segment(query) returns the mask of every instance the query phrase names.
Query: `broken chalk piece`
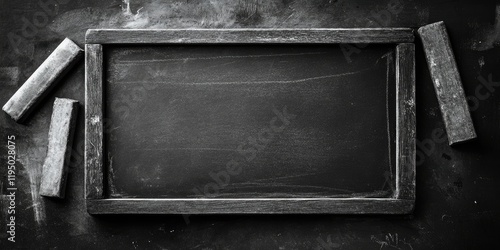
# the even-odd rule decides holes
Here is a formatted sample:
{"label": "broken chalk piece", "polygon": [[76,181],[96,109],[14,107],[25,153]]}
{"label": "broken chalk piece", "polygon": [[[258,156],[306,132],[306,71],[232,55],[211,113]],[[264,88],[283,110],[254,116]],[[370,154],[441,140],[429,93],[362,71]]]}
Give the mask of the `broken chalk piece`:
{"label": "broken chalk piece", "polygon": [[476,138],[476,132],[475,132],[469,109],[456,63],[447,32],[443,21],[424,26],[418,29],[418,33],[422,41],[429,69],[431,75],[448,136],[449,144],[450,145]]}
{"label": "broken chalk piece", "polygon": [[42,169],[42,175],[40,187],[40,195],[44,196],[53,197],[64,198],[65,192],[65,188],[68,166],[72,150],[71,148],[78,109],[78,101],[64,98],[56,98],[54,103],[48,137],[48,148],[46,157]]}
{"label": "broken chalk piece", "polygon": [[82,49],[70,39],[66,38],[58,46],[27,80],[8,101],[3,107],[2,109],[13,118],[16,122],[22,122],[35,106],[57,83],[66,72],[82,58]]}

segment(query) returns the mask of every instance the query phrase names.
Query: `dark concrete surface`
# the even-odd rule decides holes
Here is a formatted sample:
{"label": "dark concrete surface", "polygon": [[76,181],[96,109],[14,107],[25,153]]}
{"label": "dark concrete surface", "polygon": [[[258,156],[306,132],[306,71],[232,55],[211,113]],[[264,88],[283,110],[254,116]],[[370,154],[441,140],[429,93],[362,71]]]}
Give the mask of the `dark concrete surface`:
{"label": "dark concrete surface", "polygon": [[[478,136],[476,141],[452,148],[439,135],[444,127],[420,42],[416,39],[417,97],[417,135],[418,141],[416,210],[412,216],[341,216],[337,215],[295,216],[110,216],[92,217],[86,213],[83,195],[83,129],[83,111],[79,114],[75,136],[74,150],[65,200],[42,199],[38,194],[42,163],[45,157],[52,104],[55,97],[71,98],[84,103],[84,64],[77,66],[63,81],[24,125],[17,124],[4,113],[0,114],[0,142],[2,197],[0,223],[0,249],[92,249],[338,249],[491,249],[500,245],[498,237],[500,226],[500,153],[500,108],[497,90],[500,83],[500,49],[497,45],[500,41],[500,7],[493,1],[374,1],[365,0],[263,1],[163,1],[159,0],[131,1],[129,7],[120,1],[46,0],[14,1],[1,0],[0,11],[0,103],[4,103],[62,40],[65,36],[82,45],[85,31],[89,28],[175,28],[202,27],[206,28],[257,27],[416,27],[442,20],[446,23],[466,93],[471,102],[472,116]],[[8,206],[7,173],[7,138],[10,134],[16,136],[16,243],[7,241]]]}

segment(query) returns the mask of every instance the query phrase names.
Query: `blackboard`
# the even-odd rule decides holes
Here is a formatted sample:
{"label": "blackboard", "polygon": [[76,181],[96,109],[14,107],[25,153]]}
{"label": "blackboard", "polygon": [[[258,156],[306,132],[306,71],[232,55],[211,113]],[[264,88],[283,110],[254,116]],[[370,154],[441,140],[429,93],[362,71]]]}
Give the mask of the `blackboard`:
{"label": "blackboard", "polygon": [[[410,119],[401,124],[403,112],[398,107],[398,85],[406,75],[401,66],[405,59],[395,45],[387,42],[344,44],[325,42],[250,42],[246,43],[210,42],[210,36],[200,42],[138,42],[134,40],[99,40],[100,75],[102,83],[100,91],[102,120],[86,113],[87,124],[102,123],[102,153],[100,157],[102,172],[98,176],[103,185],[96,198],[102,201],[131,201],[124,210],[103,211],[106,206],[96,205],[95,213],[131,213],[136,203],[145,209],[147,202],[174,201],[174,207],[141,211],[147,213],[197,212],[201,213],[252,212],[302,212],[302,209],[285,209],[273,202],[284,202],[283,206],[304,199],[315,204],[304,212],[337,212],[350,213],[349,208],[328,210],[317,205],[322,201],[337,202],[363,201],[369,207],[382,201],[399,201],[401,176],[401,145],[408,148],[408,142],[401,140],[401,132],[412,126]],[[405,202],[397,211],[389,209],[352,209],[352,213],[398,213],[411,211]],[[236,209],[226,201],[243,203],[256,200],[271,202],[271,207],[263,208],[246,204],[250,209]],[[184,202],[219,202],[215,208],[201,209]],[[89,54],[95,45],[87,41]],[[91,82],[92,76],[88,73],[87,80]],[[281,33],[278,38],[286,37]]]}

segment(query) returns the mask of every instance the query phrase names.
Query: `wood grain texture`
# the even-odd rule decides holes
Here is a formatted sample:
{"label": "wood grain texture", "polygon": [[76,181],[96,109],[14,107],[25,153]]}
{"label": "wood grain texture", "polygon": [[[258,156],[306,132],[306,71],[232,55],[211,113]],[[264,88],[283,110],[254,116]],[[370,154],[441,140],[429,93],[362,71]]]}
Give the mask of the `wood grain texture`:
{"label": "wood grain texture", "polygon": [[312,199],[304,198],[302,199],[113,199],[87,200],[87,209],[90,214],[409,214],[413,209],[414,205],[413,201],[393,199],[381,199],[371,198],[357,199],[353,198],[349,199],[320,198]]}
{"label": "wood grain texture", "polygon": [[416,181],[415,177],[416,151],[416,116],[415,93],[415,48],[414,44],[399,44],[396,48],[396,91],[397,95],[396,112],[397,119],[396,132],[397,141],[396,146],[396,167],[397,165],[396,182],[397,188],[396,197],[402,199],[415,200],[415,191]]}
{"label": "wood grain texture", "polygon": [[440,108],[445,125],[450,145],[476,138],[476,134],[470,114],[469,108],[467,103],[458,69],[445,26],[443,22],[438,22],[421,27],[418,32],[423,44],[427,62],[439,103]]}
{"label": "wood grain texture", "polygon": [[104,196],[103,181],[103,164],[104,160],[103,155],[103,113],[102,109],[103,99],[103,52],[102,45],[96,44],[86,44],[85,55],[86,63],[85,102],[85,186],[85,198],[101,198]]}
{"label": "wood grain texture", "polygon": [[163,44],[168,43],[202,43],[206,44],[215,43],[264,43],[268,44],[275,43],[296,43],[300,44],[305,43],[394,43],[413,42],[414,39],[413,30],[409,28],[372,28],[368,29],[358,28],[356,29],[156,29],[89,29],[86,34],[86,43],[110,44],[115,43],[125,44],[146,43],[152,44],[159,43]]}
{"label": "wood grain texture", "polygon": [[54,88],[62,77],[81,59],[82,49],[68,38],[65,38],[49,56],[7,102],[2,109],[13,118],[16,122],[23,122],[33,109],[47,94],[50,90]]}
{"label": "wood grain texture", "polygon": [[66,181],[72,148],[73,136],[75,128],[78,109],[78,101],[64,98],[56,98],[54,103],[48,137],[48,146],[47,155],[42,170],[42,175],[39,195],[51,197],[64,198],[65,192]]}

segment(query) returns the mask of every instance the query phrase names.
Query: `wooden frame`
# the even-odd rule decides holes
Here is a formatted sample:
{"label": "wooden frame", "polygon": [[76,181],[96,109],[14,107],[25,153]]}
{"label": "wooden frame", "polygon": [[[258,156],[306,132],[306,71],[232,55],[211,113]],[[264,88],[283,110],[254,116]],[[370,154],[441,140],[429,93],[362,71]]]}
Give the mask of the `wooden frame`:
{"label": "wooden frame", "polygon": [[[88,30],[86,37],[85,57],[86,62],[85,107],[85,192],[87,211],[92,214],[232,214],[236,213],[255,214],[314,214],[318,213],[341,214],[407,214],[413,211],[415,200],[415,133],[416,129],[415,112],[415,66],[413,37],[413,30],[408,28],[379,28],[377,29],[226,29],[154,30]],[[128,44],[186,44],[190,43],[203,44],[244,44],[267,43],[300,44],[320,43],[324,44],[347,43],[389,43],[395,45],[396,58],[396,189],[392,198],[235,198],[221,199],[201,198],[193,199],[105,198],[104,158],[103,101],[103,44]]]}

